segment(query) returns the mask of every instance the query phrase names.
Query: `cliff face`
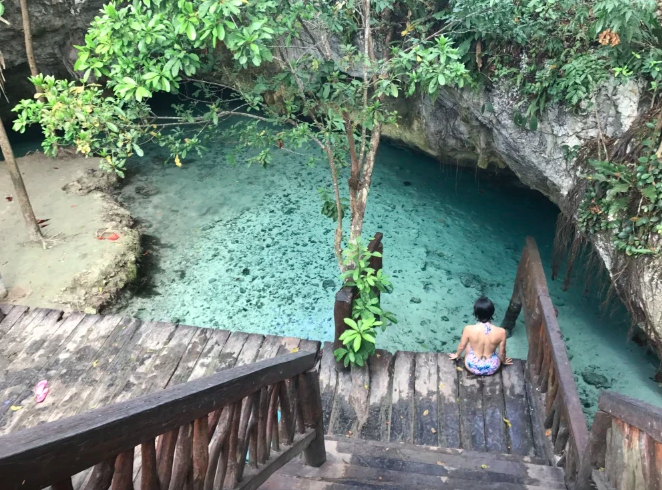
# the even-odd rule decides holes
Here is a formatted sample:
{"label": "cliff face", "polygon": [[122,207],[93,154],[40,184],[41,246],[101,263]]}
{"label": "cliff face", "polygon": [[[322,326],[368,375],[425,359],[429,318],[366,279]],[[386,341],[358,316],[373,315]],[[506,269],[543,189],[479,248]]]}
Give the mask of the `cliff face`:
{"label": "cliff face", "polygon": [[[386,128],[384,134],[397,142],[417,149],[442,160],[468,165],[509,167],[526,186],[539,190],[560,206],[577,179],[577,173],[564,157],[562,146],[573,147],[595,137],[600,131],[609,136],[617,136],[628,129],[643,108],[641,102],[642,90],[635,82],[622,85],[612,83],[604,86],[585,114],[573,114],[560,107],[553,108],[540,120],[536,132],[516,126],[513,115],[517,109],[518,94],[504,86],[488,91],[444,89],[436,101],[420,95],[417,99],[398,99],[390,102],[399,112],[401,119],[399,125]],[[86,27],[103,4],[103,0],[31,0],[29,4],[37,63],[42,72],[62,77],[71,75],[75,56],[74,45],[82,42]],[[5,18],[11,22],[11,26],[0,25],[0,50],[4,53],[6,85],[11,104],[0,103],[0,109],[6,117],[7,110],[22,98],[31,96],[33,90],[26,78],[29,73],[24,51],[21,18],[18,0],[5,0],[6,9]],[[635,302],[638,317],[644,315],[652,328],[651,335],[662,340],[662,280],[659,273],[661,260],[653,260],[644,265],[643,272],[625,284],[616,284],[620,294],[629,297],[634,293],[640,299]],[[608,241],[595,238],[594,242],[608,269],[612,271],[614,253]]]}
{"label": "cliff face", "polygon": [[[105,2],[101,0],[30,0],[28,3],[35,56],[40,72],[61,77],[68,77],[75,60],[75,52],[73,45],[81,43],[88,25]],[[0,23],[0,51],[4,57],[5,64],[6,92],[9,102],[0,99],[0,115],[7,120],[11,108],[23,98],[31,97],[35,92],[27,78],[30,74],[25,52],[21,13],[18,0],[4,0],[5,12],[3,16],[11,25]]]}

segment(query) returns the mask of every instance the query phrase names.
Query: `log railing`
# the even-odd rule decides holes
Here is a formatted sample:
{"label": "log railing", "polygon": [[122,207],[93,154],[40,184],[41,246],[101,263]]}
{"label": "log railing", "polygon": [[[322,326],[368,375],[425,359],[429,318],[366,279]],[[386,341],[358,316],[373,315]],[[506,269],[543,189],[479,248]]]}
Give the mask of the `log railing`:
{"label": "log railing", "polygon": [[316,353],[298,352],[231,369],[145,396],[0,437],[0,487],[4,490],[29,490],[51,486],[53,490],[71,490],[73,476],[91,467],[91,473],[84,483],[87,490],[125,490],[139,488],[143,490],[219,490],[225,488],[256,489],[274,472],[303,451],[305,463],[317,467],[326,460],[324,443],[321,406]]}
{"label": "log railing", "polygon": [[527,378],[532,389],[530,394],[534,405],[534,423],[545,435],[537,434],[540,449],[551,463],[564,468],[566,481],[569,487],[574,487],[579,476],[580,460],[585,451],[588,441],[588,432],[564,342],[556,317],[556,311],[550,298],[546,280],[536,242],[532,237],[528,237],[518,268],[513,294],[504,323],[513,322],[520,308],[523,310],[529,344],[527,362]]}
{"label": "log railing", "polygon": [[[343,319],[352,317],[352,306],[356,292],[356,288],[349,286],[344,286],[336,293],[334,307],[334,323],[335,327],[334,340],[334,351],[344,346],[339,339],[342,334],[348,327],[345,323]],[[383,234],[379,231],[369,243],[367,248],[371,252],[378,252],[383,255],[383,244],[382,242]],[[383,257],[372,256],[370,260],[370,266],[377,271],[382,269]],[[337,365],[337,369],[342,370],[346,369],[340,361]]]}
{"label": "log railing", "polygon": [[588,447],[583,459],[577,490],[588,490],[592,488],[591,479],[599,490],[662,490],[662,409],[646,403],[612,392],[603,392],[600,397],[597,411],[590,433]]}

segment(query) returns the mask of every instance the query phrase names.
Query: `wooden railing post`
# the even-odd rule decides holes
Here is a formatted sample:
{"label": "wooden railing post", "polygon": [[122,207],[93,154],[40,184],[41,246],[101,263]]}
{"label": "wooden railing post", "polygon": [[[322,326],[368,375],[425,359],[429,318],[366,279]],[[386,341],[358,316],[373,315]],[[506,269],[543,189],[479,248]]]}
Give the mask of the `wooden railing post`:
{"label": "wooden railing post", "polygon": [[318,467],[326,462],[326,455],[324,439],[323,411],[322,407],[321,394],[319,383],[319,373],[315,370],[300,374],[299,377],[299,382],[303,416],[305,428],[311,428],[315,430],[315,438],[304,451],[304,459],[306,464],[311,466]]}
{"label": "wooden railing post", "polygon": [[516,321],[520,313],[522,308],[522,304],[517,291],[517,284],[512,296],[505,314],[503,322],[501,323],[501,327],[505,329],[509,338],[512,334],[512,332],[515,327]]}

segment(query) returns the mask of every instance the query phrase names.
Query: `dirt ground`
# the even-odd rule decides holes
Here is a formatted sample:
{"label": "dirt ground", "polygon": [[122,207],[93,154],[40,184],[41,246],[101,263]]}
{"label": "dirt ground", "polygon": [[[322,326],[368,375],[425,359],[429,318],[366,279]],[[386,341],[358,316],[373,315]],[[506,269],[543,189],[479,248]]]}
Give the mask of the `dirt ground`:
{"label": "dirt ground", "polygon": [[[110,300],[112,295],[135,275],[135,258],[139,251],[139,235],[131,227],[132,221],[128,213],[104,193],[75,185],[73,191],[65,192],[62,187],[81,177],[88,180],[99,173],[97,158],[75,158],[51,159],[39,153],[17,159],[37,218],[45,221],[43,231],[48,247],[45,251],[41,245],[29,242],[24,222],[4,162],[0,162],[0,272],[9,295],[0,301],[31,306],[95,311]],[[119,236],[118,241],[100,240],[98,236],[107,236],[116,232]]]}

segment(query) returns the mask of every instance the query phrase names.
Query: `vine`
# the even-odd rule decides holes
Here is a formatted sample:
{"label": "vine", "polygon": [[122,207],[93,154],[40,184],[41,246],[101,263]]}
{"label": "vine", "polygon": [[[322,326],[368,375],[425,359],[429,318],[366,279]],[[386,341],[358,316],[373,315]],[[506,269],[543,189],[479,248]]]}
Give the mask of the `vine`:
{"label": "vine", "polygon": [[374,354],[378,326],[384,332],[389,321],[397,324],[397,320],[393,313],[382,310],[380,303],[380,293],[392,291],[392,284],[388,278],[381,269],[377,270],[370,266],[371,257],[381,257],[380,252],[371,252],[364,246],[359,238],[355,242],[351,242],[343,252],[343,261],[346,266],[354,268],[341,274],[341,278],[346,286],[355,287],[357,291],[352,306],[352,317],[343,320],[350,327],[339,338],[345,346],[335,350],[334,355],[337,362],[342,361],[346,367],[351,364],[362,367],[370,356]]}

